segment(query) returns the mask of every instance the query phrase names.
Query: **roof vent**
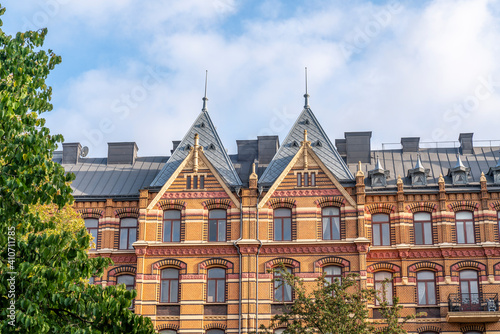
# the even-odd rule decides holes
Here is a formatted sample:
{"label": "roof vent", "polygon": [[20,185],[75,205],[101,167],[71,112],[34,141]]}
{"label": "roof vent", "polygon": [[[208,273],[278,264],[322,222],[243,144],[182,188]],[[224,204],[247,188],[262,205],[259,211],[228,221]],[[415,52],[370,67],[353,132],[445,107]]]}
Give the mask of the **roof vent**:
{"label": "roof vent", "polygon": [[320,140],[317,140],[314,144],[315,147],[322,147],[323,146]]}
{"label": "roof vent", "polygon": [[203,121],[200,125],[201,128],[205,128],[205,124]]}
{"label": "roof vent", "polygon": [[310,123],[309,119],[305,119],[304,123],[305,125],[309,125]]}
{"label": "roof vent", "polygon": [[189,144],[186,145],[186,150],[189,150],[193,147]]}
{"label": "roof vent", "polygon": [[293,141],[291,144],[291,147],[299,147],[299,145],[297,141]]}
{"label": "roof vent", "polygon": [[215,150],[216,148],[214,144],[212,142],[208,147],[209,150]]}

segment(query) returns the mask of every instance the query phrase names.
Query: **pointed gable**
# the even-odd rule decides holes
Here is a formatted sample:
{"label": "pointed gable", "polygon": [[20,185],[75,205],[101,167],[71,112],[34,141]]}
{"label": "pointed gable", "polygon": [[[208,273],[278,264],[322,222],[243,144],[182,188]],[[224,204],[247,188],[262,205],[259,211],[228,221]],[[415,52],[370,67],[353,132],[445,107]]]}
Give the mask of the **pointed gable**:
{"label": "pointed gable", "polygon": [[312,149],[334,176],[340,181],[352,181],[354,178],[347,166],[331,142],[313,113],[310,108],[305,108],[300,115],[276,154],[272,160],[259,181],[260,185],[270,185],[274,182],[287,166],[298,151],[300,147],[299,143],[303,140],[303,136],[304,130],[307,130]]}
{"label": "pointed gable", "polygon": [[152,187],[163,186],[169,179],[188,155],[190,151],[190,148],[194,146],[194,138],[195,134],[199,134],[199,143],[203,148],[203,153],[217,171],[222,177],[228,186],[242,186],[241,181],[235,170],[233,165],[220,139],[207,111],[202,111],[172,155],[158,174],[151,184]]}

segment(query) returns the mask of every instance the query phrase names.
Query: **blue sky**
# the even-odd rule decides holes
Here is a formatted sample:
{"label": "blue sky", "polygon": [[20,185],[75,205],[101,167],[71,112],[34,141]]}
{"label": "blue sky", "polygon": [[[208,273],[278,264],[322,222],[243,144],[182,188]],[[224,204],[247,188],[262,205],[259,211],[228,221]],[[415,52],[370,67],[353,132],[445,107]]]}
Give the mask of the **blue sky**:
{"label": "blue sky", "polygon": [[63,62],[50,74],[49,83],[54,87],[53,111],[44,115],[52,132],[63,134],[67,142],[78,142],[90,148],[89,157],[106,156],[108,142],[137,141],[140,156],[169,155],[173,140],[181,139],[201,110],[205,71],[209,70],[208,89],[208,110],[229,153],[236,153],[236,139],[254,139],[259,135],[278,134],[282,140],[303,108],[304,66],[308,66],[310,105],[332,141],[350,131],[372,131],[372,145],[379,148],[382,143],[399,143],[401,137],[421,136],[421,141],[456,141],[461,132],[474,132],[474,140],[498,140],[500,99],[500,1],[387,1],[183,0],[138,1],[134,0],[9,0],[1,3],[7,8],[3,29],[8,33],[29,29],[50,28],[45,46],[63,57]]}

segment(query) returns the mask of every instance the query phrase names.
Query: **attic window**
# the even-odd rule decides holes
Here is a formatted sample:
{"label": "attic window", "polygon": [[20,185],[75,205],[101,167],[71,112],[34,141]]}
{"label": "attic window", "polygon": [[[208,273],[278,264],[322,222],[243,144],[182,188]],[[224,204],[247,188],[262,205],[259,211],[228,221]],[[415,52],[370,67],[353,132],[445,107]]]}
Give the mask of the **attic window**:
{"label": "attic window", "polygon": [[299,147],[299,143],[298,145],[297,141],[293,141],[291,144],[292,147]]}
{"label": "attic window", "polygon": [[216,149],[214,144],[212,142],[208,147],[209,150],[215,150]]}
{"label": "attic window", "polygon": [[317,140],[314,145],[316,147],[322,147],[323,146],[321,142],[319,141],[321,140]]}
{"label": "attic window", "polygon": [[193,147],[189,144],[187,144],[186,147],[187,150],[189,150]]}
{"label": "attic window", "polygon": [[205,128],[205,124],[203,121],[200,125],[201,128]]}
{"label": "attic window", "polygon": [[309,125],[310,123],[311,122],[307,119],[305,119],[304,123],[305,125]]}

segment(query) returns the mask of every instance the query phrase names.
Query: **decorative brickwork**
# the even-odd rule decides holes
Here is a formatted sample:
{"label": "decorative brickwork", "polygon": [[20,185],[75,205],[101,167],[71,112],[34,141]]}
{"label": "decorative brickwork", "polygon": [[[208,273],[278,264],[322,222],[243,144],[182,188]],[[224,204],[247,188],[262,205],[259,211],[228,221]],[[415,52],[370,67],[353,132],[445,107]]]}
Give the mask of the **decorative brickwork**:
{"label": "decorative brickwork", "polygon": [[272,198],[268,203],[268,207],[273,209],[280,208],[287,208],[292,209],[296,207],[296,205],[297,201],[293,199],[289,198]]}
{"label": "decorative brickwork", "polygon": [[427,325],[428,326],[423,326],[418,328],[417,331],[417,333],[430,332],[441,333],[441,329],[440,328],[435,326]]}
{"label": "decorative brickwork", "polygon": [[128,273],[135,276],[136,274],[136,268],[132,266],[127,265],[123,265],[123,266],[116,267],[109,271],[108,274],[108,279],[110,279],[120,274],[127,273]]}
{"label": "decorative brickwork", "polygon": [[218,322],[213,322],[208,324],[203,327],[204,330],[207,331],[211,329],[220,329],[225,331],[227,327],[226,324]]}
{"label": "decorative brickwork", "polygon": [[479,202],[469,201],[460,201],[458,202],[451,203],[447,206],[449,210],[454,212],[463,211],[473,211],[478,210],[479,206]]}
{"label": "decorative brickwork", "polygon": [[159,331],[163,330],[168,329],[176,331],[180,330],[179,329],[179,325],[177,324],[173,324],[169,323],[167,324],[163,324],[156,327],[157,330]]}
{"label": "decorative brickwork", "polygon": [[406,210],[411,213],[422,212],[427,212],[431,213],[436,211],[437,209],[437,204],[428,202],[417,202],[406,206]]}
{"label": "decorative brickwork", "polygon": [[103,217],[104,211],[105,210],[96,209],[92,209],[88,208],[90,209],[85,209],[77,210],[78,213],[80,213],[83,219],[88,218],[93,218],[98,219]]}
{"label": "decorative brickwork", "polygon": [[200,263],[198,267],[199,267],[199,274],[206,274],[206,270],[212,267],[222,267],[228,270],[231,269],[231,273],[233,268],[233,263],[225,259],[221,258],[211,258]]}
{"label": "decorative brickwork", "polygon": [[126,218],[130,217],[137,218],[139,217],[139,209],[137,208],[122,208],[114,211],[114,214],[115,218]]}
{"label": "decorative brickwork", "polygon": [[350,268],[350,263],[348,260],[338,257],[329,256],[318,260],[314,262],[314,268],[316,273],[322,273],[322,268],[326,266],[332,265],[336,265],[342,268],[342,272],[344,275],[350,273],[351,269]]}
{"label": "decorative brickwork", "polygon": [[293,268],[293,272],[299,272],[300,270],[300,263],[297,261],[293,259],[289,258],[276,258],[265,263],[265,268],[272,268],[276,267],[281,263],[287,267]]}
{"label": "decorative brickwork", "polygon": [[227,210],[231,208],[232,206],[232,201],[228,199],[211,199],[204,202],[202,202],[203,207],[207,210],[222,209]]}
{"label": "decorative brickwork", "polygon": [[373,204],[365,206],[365,211],[373,215],[373,214],[382,213],[389,214],[389,215],[394,212],[395,212],[395,206],[391,204],[387,203],[379,203],[377,204]]}
{"label": "decorative brickwork", "polygon": [[332,197],[323,197],[313,202],[317,205],[317,206],[322,208],[331,206],[340,207],[344,205],[345,203],[345,198],[344,198],[340,196],[334,196]]}

